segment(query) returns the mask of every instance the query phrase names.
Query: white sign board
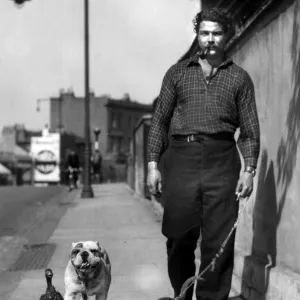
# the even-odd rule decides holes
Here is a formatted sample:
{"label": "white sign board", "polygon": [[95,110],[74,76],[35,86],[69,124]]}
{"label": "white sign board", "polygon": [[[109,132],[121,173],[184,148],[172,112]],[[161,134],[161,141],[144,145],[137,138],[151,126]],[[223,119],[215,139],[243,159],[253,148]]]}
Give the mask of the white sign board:
{"label": "white sign board", "polygon": [[44,136],[31,138],[31,153],[34,163],[34,181],[39,183],[54,182],[60,182],[60,133],[51,133]]}

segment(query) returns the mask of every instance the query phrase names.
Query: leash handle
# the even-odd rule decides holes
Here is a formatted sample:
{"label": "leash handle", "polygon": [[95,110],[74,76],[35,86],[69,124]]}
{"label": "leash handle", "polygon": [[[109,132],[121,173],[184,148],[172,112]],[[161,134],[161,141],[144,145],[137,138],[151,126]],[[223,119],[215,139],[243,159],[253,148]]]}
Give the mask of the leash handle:
{"label": "leash handle", "polygon": [[[208,266],[197,276],[193,276],[192,278],[188,278],[184,284],[183,283],[182,289],[179,295],[173,300],[184,300],[184,298],[185,294],[190,287],[197,281],[204,280],[202,277],[210,268],[212,272],[215,270],[215,266],[218,259],[223,253],[224,249],[232,234],[236,228],[240,220],[240,217],[244,212],[248,204],[248,203],[249,197],[245,198],[246,201],[244,205],[239,210],[237,218],[234,224],[226,238],[222,244],[219,250],[215,255],[214,257]],[[240,194],[242,193],[237,193],[237,197],[236,201],[239,201],[241,197]],[[188,284],[186,283],[189,282]]]}

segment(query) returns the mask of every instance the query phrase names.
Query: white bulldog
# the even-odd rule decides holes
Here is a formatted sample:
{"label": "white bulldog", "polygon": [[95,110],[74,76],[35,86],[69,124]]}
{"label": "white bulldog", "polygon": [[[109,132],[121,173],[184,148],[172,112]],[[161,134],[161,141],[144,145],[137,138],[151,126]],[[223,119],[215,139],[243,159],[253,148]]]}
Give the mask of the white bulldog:
{"label": "white bulldog", "polygon": [[95,300],[106,300],[111,282],[111,264],[106,250],[100,246],[99,242],[95,241],[83,241],[81,242],[72,243],[72,249],[70,255],[70,259],[66,268],[64,280],[65,284],[65,291],[64,300],[74,300],[79,292],[83,300],[87,300],[89,296],[95,295]]}

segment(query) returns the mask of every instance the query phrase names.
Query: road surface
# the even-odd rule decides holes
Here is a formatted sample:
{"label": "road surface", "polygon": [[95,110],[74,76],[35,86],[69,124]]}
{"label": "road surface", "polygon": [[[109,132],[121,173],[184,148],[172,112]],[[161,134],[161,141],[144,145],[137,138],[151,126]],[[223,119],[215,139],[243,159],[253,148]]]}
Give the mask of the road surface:
{"label": "road surface", "polygon": [[11,236],[16,234],[23,228],[30,223],[39,211],[41,207],[46,204],[49,200],[63,192],[64,187],[45,187],[41,188],[29,187],[0,187],[0,237],[7,236]]}
{"label": "road surface", "polygon": [[35,187],[27,186],[25,187],[0,187],[0,300],[7,299],[8,295],[13,291],[14,286],[9,283],[14,282],[16,287],[21,277],[22,272],[8,272],[9,267],[15,262],[25,245],[32,245],[46,243],[56,227],[59,221],[66,211],[69,205],[74,199],[76,191],[69,193],[65,186]]}

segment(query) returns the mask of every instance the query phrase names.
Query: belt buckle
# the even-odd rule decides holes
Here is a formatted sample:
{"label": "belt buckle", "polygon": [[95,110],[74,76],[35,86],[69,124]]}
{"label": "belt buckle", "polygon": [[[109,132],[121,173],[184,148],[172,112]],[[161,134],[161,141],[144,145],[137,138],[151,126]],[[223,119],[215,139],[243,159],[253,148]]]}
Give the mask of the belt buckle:
{"label": "belt buckle", "polygon": [[194,136],[192,135],[188,135],[187,138],[187,142],[191,142],[192,140],[190,139]]}

